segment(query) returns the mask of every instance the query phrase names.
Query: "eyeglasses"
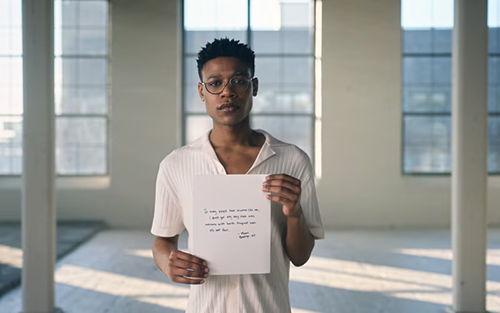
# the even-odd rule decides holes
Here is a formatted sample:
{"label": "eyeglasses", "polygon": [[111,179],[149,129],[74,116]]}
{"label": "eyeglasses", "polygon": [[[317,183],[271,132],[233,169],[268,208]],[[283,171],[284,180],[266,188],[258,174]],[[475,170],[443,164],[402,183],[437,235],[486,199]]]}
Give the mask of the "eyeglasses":
{"label": "eyeglasses", "polygon": [[201,84],[203,84],[208,92],[212,94],[219,94],[223,92],[227,85],[231,85],[231,88],[236,92],[242,92],[247,90],[250,84],[254,77],[251,78],[246,76],[240,75],[234,75],[227,80],[224,84],[222,78],[212,78],[205,82],[202,81]]}

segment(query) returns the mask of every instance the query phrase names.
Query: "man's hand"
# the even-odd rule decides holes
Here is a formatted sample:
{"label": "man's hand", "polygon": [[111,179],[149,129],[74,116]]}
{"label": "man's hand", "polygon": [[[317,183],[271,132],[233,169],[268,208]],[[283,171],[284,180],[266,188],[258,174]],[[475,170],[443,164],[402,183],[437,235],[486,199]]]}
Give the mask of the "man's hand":
{"label": "man's hand", "polygon": [[162,270],[173,282],[187,284],[202,284],[206,281],[202,278],[207,278],[208,276],[209,269],[206,261],[193,255],[177,250],[173,250],[170,254],[167,263]]}
{"label": "man's hand", "polygon": [[300,180],[285,174],[278,174],[274,175],[266,176],[266,180],[263,184],[263,191],[271,193],[267,197],[269,200],[283,204],[283,213],[288,218],[299,218],[302,213],[302,209],[300,205],[301,185]]}

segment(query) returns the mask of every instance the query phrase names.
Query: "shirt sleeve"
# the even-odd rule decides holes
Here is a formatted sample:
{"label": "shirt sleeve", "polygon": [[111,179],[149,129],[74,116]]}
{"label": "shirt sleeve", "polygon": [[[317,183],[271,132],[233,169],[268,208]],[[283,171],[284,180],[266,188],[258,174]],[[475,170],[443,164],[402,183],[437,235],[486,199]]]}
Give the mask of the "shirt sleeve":
{"label": "shirt sleeve", "polygon": [[179,200],[168,174],[168,159],[165,159],[160,165],[157,177],[156,184],[155,200],[153,221],[152,222],[151,233],[156,236],[165,237],[172,237],[180,234],[185,228],[183,220],[182,209],[179,204]]}
{"label": "shirt sleeve", "polygon": [[300,200],[304,218],[307,226],[313,236],[317,239],[324,239],[324,229],[322,223],[315,186],[313,169],[310,161],[307,155],[305,155],[304,162],[306,163],[305,166],[301,181],[301,200]]}

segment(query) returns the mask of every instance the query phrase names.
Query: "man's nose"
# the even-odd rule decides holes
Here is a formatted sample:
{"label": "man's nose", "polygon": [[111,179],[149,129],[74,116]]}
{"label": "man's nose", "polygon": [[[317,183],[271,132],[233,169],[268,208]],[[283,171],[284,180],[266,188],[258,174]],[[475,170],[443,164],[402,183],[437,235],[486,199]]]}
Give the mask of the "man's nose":
{"label": "man's nose", "polygon": [[228,82],[223,90],[220,95],[222,96],[220,97],[234,97],[236,94],[233,88],[233,87],[230,82]]}

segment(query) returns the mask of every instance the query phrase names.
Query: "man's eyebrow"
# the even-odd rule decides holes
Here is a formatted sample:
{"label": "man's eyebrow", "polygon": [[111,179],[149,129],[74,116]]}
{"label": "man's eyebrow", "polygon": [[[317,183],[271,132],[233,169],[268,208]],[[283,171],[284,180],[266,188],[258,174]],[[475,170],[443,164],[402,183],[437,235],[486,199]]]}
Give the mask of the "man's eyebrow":
{"label": "man's eyebrow", "polygon": [[[231,77],[234,76],[244,76],[248,77],[248,75],[244,72],[234,72],[231,76]],[[214,78],[219,78],[222,76],[219,74],[214,74],[207,78],[207,80]]]}
{"label": "man's eyebrow", "polygon": [[233,76],[239,76],[237,75],[245,76],[249,76],[245,73],[243,72],[236,72],[231,75]]}
{"label": "man's eyebrow", "polygon": [[220,74],[215,74],[217,75],[212,75],[206,79],[208,80],[212,78],[219,78],[220,76]]}

